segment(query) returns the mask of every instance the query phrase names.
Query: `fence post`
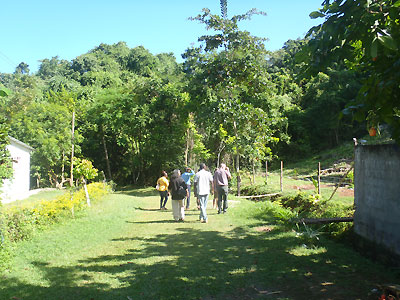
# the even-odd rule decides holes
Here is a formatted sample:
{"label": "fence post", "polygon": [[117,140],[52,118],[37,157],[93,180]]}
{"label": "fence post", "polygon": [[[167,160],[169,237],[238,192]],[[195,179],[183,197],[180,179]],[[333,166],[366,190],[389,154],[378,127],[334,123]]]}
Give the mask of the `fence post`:
{"label": "fence post", "polygon": [[318,177],[317,175],[318,181],[318,194],[321,195],[320,182],[321,184],[320,178],[321,180],[320,176],[321,170],[321,165],[319,161],[318,163]]}
{"label": "fence post", "polygon": [[268,184],[268,162],[266,159],[265,163],[266,171],[265,176],[266,184]]}
{"label": "fence post", "polygon": [[281,166],[280,181],[280,189],[282,193],[283,191],[283,161],[281,161]]}

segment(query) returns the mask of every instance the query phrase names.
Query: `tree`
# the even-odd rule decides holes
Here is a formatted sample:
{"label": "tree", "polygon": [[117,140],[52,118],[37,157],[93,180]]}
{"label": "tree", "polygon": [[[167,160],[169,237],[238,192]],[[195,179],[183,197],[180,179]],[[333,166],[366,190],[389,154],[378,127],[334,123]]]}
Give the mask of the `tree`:
{"label": "tree", "polygon": [[33,103],[26,108],[26,110],[14,115],[11,124],[11,129],[12,135],[27,142],[37,150],[32,153],[31,163],[32,168],[36,170],[39,181],[48,177],[52,186],[60,188],[66,182],[65,173],[65,165],[69,162],[68,155],[71,149],[70,112],[67,107],[60,103],[43,101],[38,103]]}
{"label": "tree", "polygon": [[16,68],[14,74],[21,74],[21,75],[25,74],[29,74],[29,65],[24,62],[21,62]]}
{"label": "tree", "polygon": [[68,61],[59,59],[58,56],[56,56],[49,59],[45,58],[47,59],[40,60],[41,63],[38,70],[37,75],[43,79],[50,79],[53,77],[57,76],[61,76],[65,77],[66,76],[71,72],[70,69],[70,64]]}
{"label": "tree", "polygon": [[98,171],[95,167],[94,169],[92,162],[86,159],[80,159],[75,157],[74,159],[75,167],[73,171],[75,176],[83,185],[86,197],[87,203],[89,207],[91,206],[89,194],[87,188],[87,181],[93,179],[98,175]]}
{"label": "tree", "polygon": [[[151,182],[161,169],[175,168],[184,164],[185,138],[188,116],[185,108],[189,97],[187,93],[183,92],[179,83],[163,83],[161,79],[156,76],[147,77],[138,75],[129,88],[107,88],[97,95],[88,113],[90,123],[86,125],[88,130],[87,134],[92,136],[86,139],[91,142],[89,146],[93,154],[90,158],[96,163],[103,165],[105,170],[108,160],[113,174],[113,178],[121,182],[134,184]],[[97,143],[93,143],[93,134],[97,137]],[[106,157],[100,160],[96,153],[101,153],[101,157]],[[104,144],[112,146],[104,148]],[[84,145],[86,150],[88,145]]]}
{"label": "tree", "polygon": [[157,57],[153,56],[149,51],[142,46],[138,46],[138,47],[131,49],[130,53],[127,59],[128,63],[126,64],[128,69],[136,74],[143,76],[149,77],[155,71],[158,61]]}
{"label": "tree", "polygon": [[[220,154],[223,146],[222,139],[230,140],[229,147],[224,148],[224,151],[232,151],[234,155],[238,188],[238,194],[240,194],[240,158],[249,152],[248,147],[254,148],[261,147],[259,142],[249,142],[259,133],[263,138],[261,144],[274,143],[277,139],[274,135],[279,127],[278,123],[284,122],[276,105],[270,101],[273,97],[275,86],[269,79],[269,75],[264,67],[266,52],[263,39],[251,36],[249,32],[239,30],[238,21],[249,19],[254,15],[263,13],[254,9],[244,14],[227,19],[226,1],[221,1],[222,17],[211,14],[208,9],[203,9],[203,13],[191,19],[205,24],[207,29],[216,31],[215,35],[206,35],[199,38],[200,47],[188,49],[183,57],[185,58],[184,69],[191,81],[189,85],[192,98],[191,108],[196,114],[197,122],[204,128],[208,128],[208,132],[226,132],[225,136],[212,135],[208,138],[215,138],[215,147],[212,152]],[[271,115],[277,113],[276,122],[271,122]],[[224,130],[220,131],[220,125]]]}
{"label": "tree", "polygon": [[325,22],[321,25],[312,28],[309,32],[311,39],[307,46],[298,57],[306,62],[307,67],[306,71],[312,74],[326,69],[334,63],[343,64],[363,74],[365,79],[356,99],[348,103],[347,108],[344,113],[352,114],[357,121],[368,121],[368,127],[376,127],[380,124],[388,124],[393,138],[399,143],[400,139],[400,88],[399,84],[400,56],[398,41],[400,40],[400,2],[396,0],[362,0],[358,1],[346,0],[325,0],[323,8],[310,14],[312,18],[325,17]]}
{"label": "tree", "polygon": [[75,132],[76,112],[77,108],[77,97],[71,92],[66,91],[64,88],[60,92],[54,93],[56,92],[51,91],[48,95],[49,100],[54,103],[58,103],[66,107],[71,115],[71,149],[70,156],[71,154],[70,163],[70,186],[72,187],[74,182],[73,177],[74,171],[73,173],[74,165],[75,145],[76,141]]}
{"label": "tree", "polygon": [[[7,123],[5,116],[0,116],[0,187],[2,186],[3,180],[12,177],[12,166],[10,157],[9,153],[6,148],[9,143],[9,139],[8,135],[9,127]],[[0,100],[8,95],[8,90],[0,87]],[[0,203],[1,205],[1,200]]]}

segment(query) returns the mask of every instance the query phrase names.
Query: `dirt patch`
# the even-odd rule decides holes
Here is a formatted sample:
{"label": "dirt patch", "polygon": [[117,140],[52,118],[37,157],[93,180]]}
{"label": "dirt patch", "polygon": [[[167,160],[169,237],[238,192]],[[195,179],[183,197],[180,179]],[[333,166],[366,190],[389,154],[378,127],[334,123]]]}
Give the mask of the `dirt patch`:
{"label": "dirt patch", "polygon": [[314,185],[304,185],[298,186],[296,185],[292,187],[292,189],[297,190],[310,190],[315,189]]}
{"label": "dirt patch", "polygon": [[[311,190],[315,189],[315,186],[313,185],[302,185],[298,186],[296,185],[291,187],[293,188],[291,189],[300,190]],[[321,184],[320,187],[323,188],[329,188],[333,186],[331,185],[325,184]]]}
{"label": "dirt patch", "polygon": [[345,197],[354,197],[354,190],[345,188],[339,188],[338,191],[339,195]]}
{"label": "dirt patch", "polygon": [[256,227],[255,230],[259,232],[271,232],[274,228],[271,226],[258,226],[260,227]]}

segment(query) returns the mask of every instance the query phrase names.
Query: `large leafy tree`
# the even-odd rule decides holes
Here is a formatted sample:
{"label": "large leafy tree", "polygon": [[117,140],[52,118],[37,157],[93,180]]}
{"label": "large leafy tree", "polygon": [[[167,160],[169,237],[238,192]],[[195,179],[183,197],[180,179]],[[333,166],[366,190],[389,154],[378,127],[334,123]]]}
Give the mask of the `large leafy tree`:
{"label": "large leafy tree", "polygon": [[187,124],[187,115],[184,108],[188,100],[188,95],[184,93],[179,85],[171,83],[164,85],[158,77],[137,77],[130,88],[107,89],[97,95],[88,113],[88,122],[86,126],[89,142],[97,136],[97,143],[84,144],[84,149],[90,150],[86,147],[96,148],[91,154],[100,153],[95,157],[90,157],[110,170],[107,173],[120,182],[131,183],[145,183],[152,182],[161,169],[169,169],[183,166],[185,135]]}
{"label": "large leafy tree", "polygon": [[22,112],[14,116],[11,129],[14,136],[23,140],[33,146],[35,150],[32,155],[32,169],[39,183],[50,182],[55,186],[62,186],[65,180],[65,168],[71,149],[71,129],[70,124],[71,120],[70,113],[67,107],[59,103],[39,102],[41,103],[34,103],[28,107],[25,112]]}
{"label": "large leafy tree", "polygon": [[345,112],[352,113],[356,120],[363,121],[367,119],[369,126],[376,126],[383,123],[387,124],[394,139],[400,143],[400,88],[399,84],[400,72],[400,54],[399,50],[400,32],[400,0],[325,0],[321,9],[309,15],[314,18],[320,17],[325,18],[325,22],[321,25],[312,28],[309,33],[312,38],[300,57],[307,62],[308,70],[313,73],[326,69],[334,63],[342,64],[363,74],[365,78],[363,85],[360,89],[357,98],[349,104]]}
{"label": "large leafy tree", "polygon": [[24,62],[21,62],[16,68],[14,74],[29,74],[30,68],[29,70],[29,65]]}
{"label": "large leafy tree", "polygon": [[[184,68],[191,81],[189,85],[192,97],[191,108],[196,114],[198,123],[205,129],[205,133],[209,132],[209,140],[214,146],[211,152],[218,153],[224,140],[229,141],[224,149],[233,153],[236,169],[238,191],[240,195],[240,158],[246,155],[258,153],[262,160],[269,151],[262,149],[267,144],[277,140],[276,134],[278,129],[284,120],[280,112],[281,106],[272,100],[275,94],[275,86],[271,81],[264,65],[267,52],[264,46],[264,39],[252,36],[249,32],[239,30],[238,21],[246,20],[257,14],[265,14],[254,9],[244,14],[227,18],[226,1],[221,1],[221,8],[222,16],[214,15],[207,9],[203,9],[202,14],[190,19],[198,21],[206,26],[207,30],[213,30],[215,34],[202,36],[198,39],[201,44],[198,48],[188,49],[184,55],[185,61]],[[225,136],[217,135],[225,131]],[[263,151],[256,151],[257,147]]]}
{"label": "large leafy tree", "polygon": [[[309,80],[304,86],[304,94],[301,100],[300,104],[302,111],[296,120],[303,124],[298,128],[291,127],[291,132],[295,132],[305,140],[310,149],[320,150],[333,147],[339,144],[344,140],[351,140],[354,135],[360,126],[354,126],[350,116],[341,114],[347,103],[357,96],[357,92],[361,85],[357,77],[358,74],[350,70],[339,70],[327,69],[324,74],[321,72]],[[300,133],[301,127],[305,131]]]}

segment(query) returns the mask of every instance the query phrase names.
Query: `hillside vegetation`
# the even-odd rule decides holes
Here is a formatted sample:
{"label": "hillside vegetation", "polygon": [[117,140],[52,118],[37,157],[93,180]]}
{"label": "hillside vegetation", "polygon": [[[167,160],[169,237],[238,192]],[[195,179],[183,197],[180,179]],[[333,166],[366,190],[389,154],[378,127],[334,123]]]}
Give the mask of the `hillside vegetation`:
{"label": "hillside vegetation", "polygon": [[[378,119],[365,118],[358,123],[354,121],[352,101],[358,98],[368,74],[353,65],[334,62],[315,72],[307,72],[309,65],[304,63],[306,50],[317,42],[313,37],[287,41],[281,50],[273,52],[265,51],[265,38],[253,36],[239,27],[241,20],[248,20],[254,15],[264,13],[254,10],[232,18],[216,15],[206,9],[191,19],[210,29],[214,29],[216,33],[198,38],[198,44],[188,48],[183,55],[184,63],[179,63],[171,53],[152,54],[143,46],[129,48],[124,41],[110,45],[103,43],[69,61],[55,57],[43,59],[37,72],[30,73],[28,65],[21,63],[13,74],[0,73],[0,114],[6,118],[3,131],[37,149],[32,155],[32,187],[68,186],[71,170],[72,156],[92,161],[100,176],[120,184],[153,185],[161,170],[169,171],[187,166],[194,168],[202,161],[213,167],[224,160],[239,177],[241,172],[264,166],[265,162],[294,161],[364,136],[372,125],[377,127],[378,134],[394,132],[388,124],[377,123]],[[296,167],[297,172],[304,172]]]}

